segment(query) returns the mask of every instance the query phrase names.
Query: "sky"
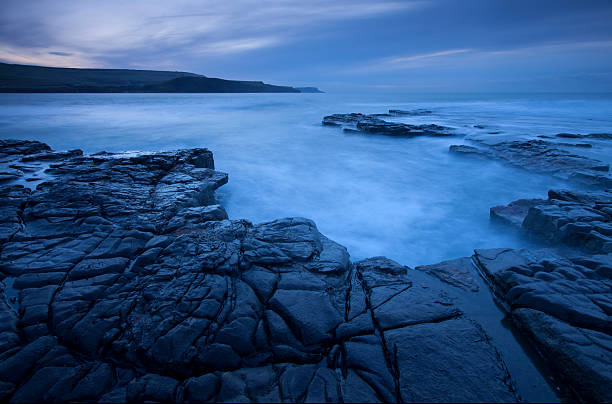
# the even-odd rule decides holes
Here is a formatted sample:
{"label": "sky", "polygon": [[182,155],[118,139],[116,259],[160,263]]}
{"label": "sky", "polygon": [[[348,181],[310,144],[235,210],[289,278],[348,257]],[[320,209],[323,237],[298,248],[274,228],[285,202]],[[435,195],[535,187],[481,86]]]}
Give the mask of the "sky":
{"label": "sky", "polygon": [[331,92],[399,91],[428,92],[612,92],[612,0],[371,0],[319,0],[297,1],[275,0],[175,0],[171,1],[65,0],[2,0],[0,19],[0,61],[48,66],[177,70],[230,79],[261,80],[272,84],[302,86],[312,85]]}

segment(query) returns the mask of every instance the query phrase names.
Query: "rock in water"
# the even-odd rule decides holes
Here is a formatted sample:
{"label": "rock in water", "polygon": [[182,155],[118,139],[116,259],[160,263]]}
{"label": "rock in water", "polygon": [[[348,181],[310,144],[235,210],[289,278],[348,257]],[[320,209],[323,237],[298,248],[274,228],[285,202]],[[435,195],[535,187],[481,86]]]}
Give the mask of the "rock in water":
{"label": "rock in water", "polygon": [[547,200],[536,199],[515,201],[506,206],[499,206],[491,208],[491,218],[521,227],[523,231],[529,235],[553,244],[561,243],[573,247],[577,247],[588,253],[597,254],[605,254],[612,253],[612,192],[604,191],[579,192],[563,190],[550,190]]}
{"label": "rock in water", "polygon": [[422,111],[413,113],[407,111],[391,110],[389,114],[385,114],[367,115],[359,113],[339,114],[330,115],[323,118],[322,124],[326,126],[332,126],[343,127],[345,132],[360,132],[370,134],[378,134],[399,137],[430,136],[453,136],[450,128],[434,124],[414,125],[402,123],[390,122],[380,119],[380,116],[422,115],[427,113]]}
{"label": "rock in water", "polygon": [[517,227],[521,227],[524,220],[527,215],[530,208],[541,204],[545,201],[541,199],[521,199],[508,204],[507,206],[501,205],[490,208],[490,217],[491,219],[499,222]]}
{"label": "rock in water", "polygon": [[[225,211],[215,202],[214,190],[227,182],[227,175],[214,170],[213,154],[205,148],[141,155],[60,153],[46,173],[46,181],[32,190],[11,183],[0,188],[1,208],[0,268],[3,279],[0,296],[0,399],[7,401],[188,401],[514,401],[518,399],[504,363],[482,329],[439,289],[422,286],[416,272],[380,256],[351,265],[346,249],[322,235],[310,219],[290,218],[255,225],[243,220],[228,220]],[[4,142],[0,148],[5,164],[22,164],[25,156],[38,165],[37,155],[56,153],[44,144]]]}
{"label": "rock in water", "polygon": [[537,172],[551,174],[563,179],[569,179],[586,184],[601,187],[608,187],[612,185],[612,177],[609,173],[609,164],[587,157],[575,154],[559,148],[557,144],[541,140],[515,140],[513,141],[499,141],[479,142],[476,146],[462,145],[451,145],[448,150],[452,153],[485,157],[504,161],[518,167]]}
{"label": "rock in water", "polygon": [[583,400],[595,402],[608,402],[612,400],[612,373],[609,368],[612,361],[612,258],[611,254],[569,258],[561,257],[547,250],[537,251],[502,249],[476,250],[475,258],[482,270],[493,284],[497,294],[505,301],[512,318],[522,332],[526,335],[565,383]]}

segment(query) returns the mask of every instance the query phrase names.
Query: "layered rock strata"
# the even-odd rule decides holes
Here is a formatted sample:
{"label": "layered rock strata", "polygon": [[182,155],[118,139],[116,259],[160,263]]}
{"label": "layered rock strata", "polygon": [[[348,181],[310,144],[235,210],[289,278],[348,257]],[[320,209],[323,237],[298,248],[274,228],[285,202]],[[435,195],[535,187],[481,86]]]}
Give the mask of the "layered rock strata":
{"label": "layered rock strata", "polygon": [[527,235],[552,244],[564,244],[570,247],[574,247],[591,254],[607,254],[612,253],[612,191],[585,191],[581,192],[564,190],[550,190],[547,200],[536,199],[515,201],[506,206],[500,205],[490,209],[491,218],[520,227]]}
{"label": "layered rock strata", "polygon": [[536,199],[515,201],[506,206],[491,207],[491,218],[519,227],[526,235],[555,246],[561,245],[571,249],[562,255],[550,249],[534,251],[501,249],[477,251],[474,258],[482,272],[490,281],[494,291],[505,304],[515,323],[537,348],[542,355],[581,399],[588,401],[609,402],[612,398],[612,373],[610,369],[612,358],[612,194],[608,191],[579,192],[563,190],[550,190],[547,200]]}
{"label": "layered rock strata", "polygon": [[515,324],[536,348],[558,375],[564,384],[570,388],[580,400],[590,402],[608,402],[612,400],[612,373],[609,368],[612,361],[612,259],[611,254],[601,255],[577,256],[569,258],[557,255],[549,250],[536,251],[501,249],[477,250],[474,258],[479,267],[490,281],[494,290],[504,303]]}
{"label": "layered rock strata", "polygon": [[[551,174],[559,178],[571,180],[582,184],[600,187],[612,187],[612,177],[609,172],[609,164],[565,150],[562,145],[542,140],[535,140],[522,140],[478,142],[474,145],[452,145],[448,148],[451,153],[484,157],[503,161],[518,167],[545,174]],[[569,146],[580,147],[580,144],[573,144]]]}
{"label": "layered rock strata", "polygon": [[415,125],[395,122],[389,122],[380,117],[408,116],[425,115],[430,114],[432,111],[424,110],[409,111],[393,110],[389,110],[389,113],[383,114],[374,114],[368,115],[359,113],[339,114],[335,114],[323,117],[322,125],[327,126],[341,127],[346,132],[360,132],[368,134],[377,134],[398,137],[431,136],[437,137],[442,136],[452,136],[453,134],[450,128],[434,124]]}

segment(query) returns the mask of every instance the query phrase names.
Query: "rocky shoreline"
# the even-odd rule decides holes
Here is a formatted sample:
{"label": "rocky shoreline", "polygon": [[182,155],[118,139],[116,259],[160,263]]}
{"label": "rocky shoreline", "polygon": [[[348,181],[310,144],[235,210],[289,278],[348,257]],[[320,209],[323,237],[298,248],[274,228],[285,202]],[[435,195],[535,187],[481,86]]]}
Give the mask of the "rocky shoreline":
{"label": "rocky shoreline", "polygon": [[[612,194],[602,190],[590,192],[550,191],[548,200],[526,200],[490,210],[493,218],[521,228],[527,235],[567,247],[567,254],[549,248],[536,251],[502,249],[478,250],[470,257],[412,269],[380,256],[351,263],[347,249],[322,235],[310,219],[288,218],[255,225],[245,220],[230,220],[213,192],[227,182],[227,175],[215,170],[212,152],[205,148],[148,154],[98,154],[86,156],[78,150],[57,153],[41,142],[0,140],[0,318],[0,400],[14,402],[51,401],[162,401],[185,402],[218,401],[390,401],[521,401],[525,397],[509,355],[489,337],[489,328],[473,316],[466,301],[488,286],[517,329],[573,398],[588,401],[612,401],[612,319]],[[353,126],[362,132],[410,135],[446,132],[446,128],[389,123],[376,116],[337,116],[328,122]],[[607,173],[599,163],[543,153],[569,175],[566,162],[576,160],[576,171]],[[426,114],[427,110],[388,112]],[[541,158],[532,153],[527,161]]]}
{"label": "rocky shoreline", "polygon": [[322,124],[326,126],[342,127],[344,132],[359,132],[369,134],[377,134],[389,136],[400,137],[429,136],[444,137],[454,135],[448,127],[433,124],[419,125],[391,122],[381,119],[384,117],[393,117],[410,116],[427,115],[432,112],[428,110],[402,111],[403,110],[389,110],[388,113],[366,115],[360,113],[338,114],[331,115],[323,117]]}

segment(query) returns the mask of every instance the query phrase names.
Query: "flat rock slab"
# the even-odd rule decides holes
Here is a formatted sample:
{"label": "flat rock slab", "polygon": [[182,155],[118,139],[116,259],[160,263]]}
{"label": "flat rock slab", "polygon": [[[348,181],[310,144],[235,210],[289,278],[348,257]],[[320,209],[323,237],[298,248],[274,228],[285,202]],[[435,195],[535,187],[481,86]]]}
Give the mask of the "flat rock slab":
{"label": "flat rock slab", "polygon": [[490,208],[490,216],[491,220],[501,223],[514,226],[520,228],[530,208],[544,203],[544,200],[540,199],[521,199],[512,202],[507,205],[501,205]]}
{"label": "flat rock slab", "polygon": [[442,262],[434,265],[419,266],[414,269],[422,271],[431,275],[450,285],[466,290],[474,292],[479,291],[479,287],[473,273],[470,269],[472,266],[472,261],[470,257],[464,257],[456,259]]}
{"label": "flat rock slab", "polygon": [[561,133],[554,135],[559,138],[583,139],[593,139],[608,140],[612,140],[612,133],[602,133],[580,134],[562,133]]}
{"label": "flat rock slab", "polygon": [[612,360],[612,254],[571,258],[560,257],[548,250],[535,251],[502,249],[476,250],[475,258],[486,276],[492,284],[497,294],[506,303],[514,321],[563,380],[584,401],[605,402],[612,400],[612,374],[610,367]]}
{"label": "flat rock slab", "polygon": [[451,153],[484,157],[504,161],[515,166],[532,171],[554,175],[563,179],[568,179],[585,184],[600,187],[612,187],[612,177],[609,172],[609,165],[603,162],[571,152],[559,147],[561,145],[542,140],[504,140],[502,141],[479,141],[474,146],[468,145],[452,145],[448,148]]}
{"label": "flat rock slab", "polygon": [[499,206],[491,208],[491,218],[520,228],[529,235],[553,244],[561,243],[573,247],[577,247],[590,254],[603,254],[612,253],[612,192],[604,191],[581,192],[564,190],[550,190],[547,200],[536,199],[515,201],[506,206]]}
{"label": "flat rock slab", "polygon": [[[228,181],[225,174],[215,171],[211,152],[203,148],[162,153],[129,155],[103,153],[96,155],[64,154],[47,169],[47,180],[32,190],[14,184],[0,188],[1,207],[0,274],[0,400],[16,402],[49,401],[171,401],[175,402],[238,401],[514,401],[518,399],[506,367],[482,329],[466,317],[442,289],[422,285],[417,272],[381,256],[352,264],[345,248],[322,235],[311,220],[293,217],[255,225],[243,220],[230,220],[214,199],[214,190]],[[7,143],[1,152],[11,162],[29,155],[56,153],[42,143]]]}
{"label": "flat rock slab", "polygon": [[342,127],[345,132],[359,132],[369,134],[378,134],[399,137],[430,136],[454,136],[450,128],[434,124],[416,125],[384,121],[381,117],[428,115],[432,111],[422,110],[411,111],[389,110],[388,114],[374,114],[368,115],[359,113],[339,114],[330,115],[323,118],[322,125],[329,126]]}

